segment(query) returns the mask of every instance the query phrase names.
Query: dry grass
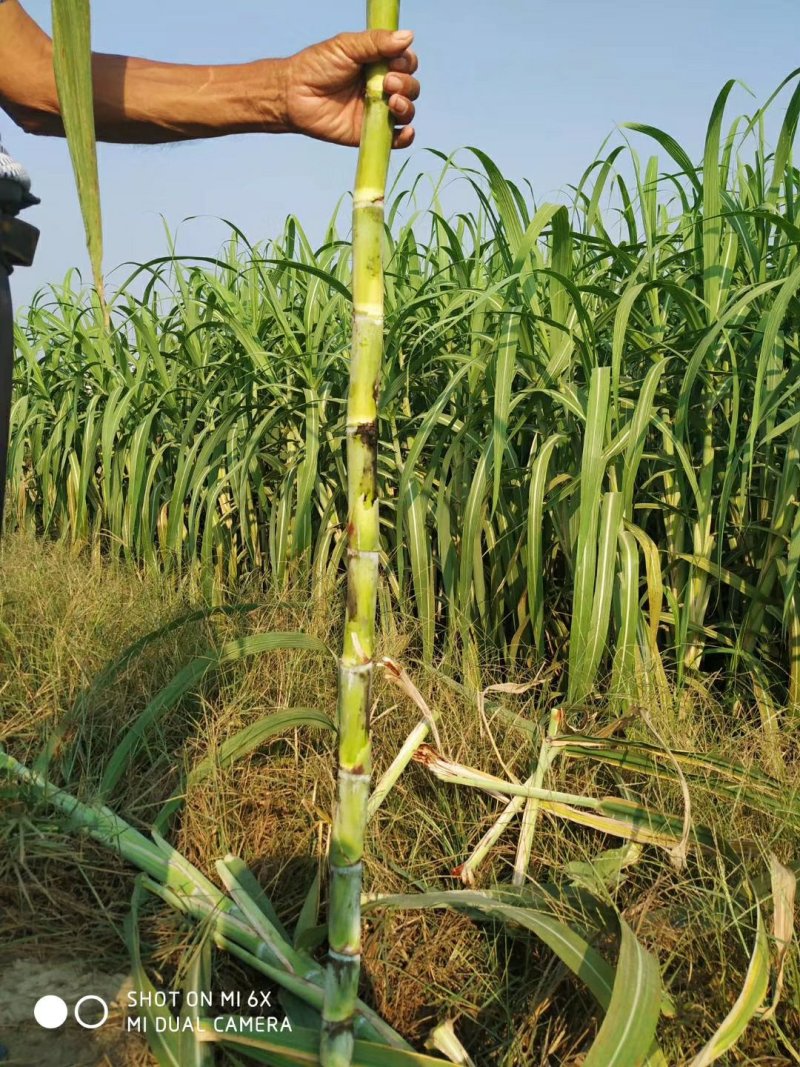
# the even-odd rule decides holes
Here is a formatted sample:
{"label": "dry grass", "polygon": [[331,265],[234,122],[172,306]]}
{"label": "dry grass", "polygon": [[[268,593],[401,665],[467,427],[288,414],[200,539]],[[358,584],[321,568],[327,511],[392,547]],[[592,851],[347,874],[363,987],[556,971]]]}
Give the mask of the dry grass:
{"label": "dry grass", "polygon": [[[362,994],[398,1030],[420,1046],[433,1024],[450,1017],[481,1067],[579,1063],[597,1026],[592,1002],[543,946],[529,938],[449,912],[377,912],[367,919]],[[71,557],[67,549],[18,535],[2,543],[0,627],[0,741],[19,758],[31,762],[86,683],[129,643],[196,605],[191,589],[140,576],[132,567]],[[334,784],[331,740],[323,735],[293,731],[192,788],[170,834],[182,852],[213,879],[215,859],[229,851],[242,856],[267,891],[288,926],[296,920],[313,876],[324,862]],[[74,840],[60,819],[3,786],[0,870],[0,951],[4,960],[77,960],[110,972],[128,967],[120,932],[130,900],[131,873],[92,842]],[[685,1063],[729,1008],[742,984],[753,935],[730,910],[723,884],[735,874],[714,856],[692,853],[686,870],[676,872],[661,853],[649,848],[614,896],[641,941],[657,955],[679,1013],[659,1030],[670,1062]],[[179,771],[216,751],[227,737],[275,708],[301,706],[331,710],[335,704],[335,671],[301,651],[255,657],[204,681],[198,693],[165,720],[111,801],[132,823],[146,826],[179,781]],[[306,629],[336,646],[338,610],[295,594],[265,596],[254,588],[239,593],[265,605],[249,614],[187,625],[153,646],[84,709],[54,765],[77,792],[90,797],[102,771],[102,758],[135,714],[180,667],[210,643],[269,629]],[[370,826],[366,888],[391,893],[458,886],[452,872],[496,817],[496,801],[437,781],[418,765],[410,766]],[[443,750],[454,760],[502,774],[475,703],[439,672],[415,664],[416,632],[398,613],[382,620],[383,653],[404,661],[439,718]],[[725,734],[723,712],[707,693],[689,702],[650,709],[651,720],[668,743],[764,765],[774,763],[757,716],[737,720],[737,735]],[[733,841],[750,840],[788,860],[797,857],[797,834],[775,820],[693,789],[693,817]],[[564,864],[615,846],[617,841],[543,817],[536,836],[531,877],[559,881]],[[170,983],[192,934],[170,911],[152,906],[143,922],[149,969],[157,982]],[[377,773],[384,769],[419,715],[395,689],[382,680],[376,691],[375,737]],[[490,704],[488,722],[500,757],[521,778],[536,756],[529,735],[495,715]],[[620,787],[607,769],[561,760],[547,781],[554,788],[603,795]],[[753,1024],[731,1062],[761,1064],[793,1062],[774,1026]],[[796,954],[790,956],[778,1025],[787,1034],[800,1032],[800,981]],[[677,785],[627,776],[633,795],[680,815],[683,801]],[[478,875],[479,885],[508,880],[517,843],[512,827]],[[523,697],[496,697],[531,720],[542,716],[552,698],[552,676]],[[253,975],[217,954],[220,981],[248,988]],[[800,790],[796,759],[788,752],[776,754],[788,794]],[[141,1063],[142,1048],[131,1046],[131,1060],[113,1059],[115,1067]],[[632,724],[627,735],[652,740],[642,721]],[[600,706],[586,709],[587,722],[606,722]]]}

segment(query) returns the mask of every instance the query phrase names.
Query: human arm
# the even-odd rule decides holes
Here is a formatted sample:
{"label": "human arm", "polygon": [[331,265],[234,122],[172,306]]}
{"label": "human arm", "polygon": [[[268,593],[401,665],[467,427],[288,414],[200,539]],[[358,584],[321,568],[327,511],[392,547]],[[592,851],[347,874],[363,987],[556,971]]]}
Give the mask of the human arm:
{"label": "human arm", "polygon": [[[336,36],[287,58],[258,60],[245,64],[200,66],[162,63],[125,56],[95,53],[92,58],[96,132],[99,140],[124,143],[158,143],[250,132],[295,132],[341,144],[358,144],[363,112],[363,64],[386,58],[391,68],[384,87],[391,95],[389,104],[396,123],[395,147],[406,147],[413,139],[414,100],[420,89],[413,75],[418,62],[410,46],[411,38],[379,31]],[[30,133],[64,136],[53,70],[51,40],[28,15],[17,0],[0,0],[0,104],[17,124]]]}

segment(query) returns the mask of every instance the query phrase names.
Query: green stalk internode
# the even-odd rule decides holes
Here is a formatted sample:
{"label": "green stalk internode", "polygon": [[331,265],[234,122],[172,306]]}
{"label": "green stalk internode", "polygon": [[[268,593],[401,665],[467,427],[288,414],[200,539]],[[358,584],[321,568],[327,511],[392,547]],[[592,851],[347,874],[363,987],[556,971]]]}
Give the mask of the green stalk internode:
{"label": "green stalk internode", "polygon": [[[353,327],[347,417],[348,507],[348,559],[346,615],[338,694],[339,772],[331,842],[328,922],[329,960],[325,983],[320,1054],[322,1067],[350,1067],[353,1053],[353,1023],[361,962],[361,896],[363,847],[370,785],[371,761],[369,718],[375,637],[375,619],[379,569],[379,507],[377,477],[378,399],[383,351],[384,305],[383,241],[384,233],[384,198],[394,128],[382,87],[388,64],[380,62],[367,68],[365,112],[354,192],[353,231]],[[367,0],[367,28],[397,30],[399,23],[399,0]]]}

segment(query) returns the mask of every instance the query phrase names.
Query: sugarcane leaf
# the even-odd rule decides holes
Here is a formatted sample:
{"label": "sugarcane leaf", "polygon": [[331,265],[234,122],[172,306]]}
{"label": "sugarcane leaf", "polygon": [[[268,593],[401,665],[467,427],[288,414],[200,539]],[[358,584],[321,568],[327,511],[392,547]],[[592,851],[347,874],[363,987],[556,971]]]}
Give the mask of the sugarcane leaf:
{"label": "sugarcane leaf", "polygon": [[295,927],[293,941],[295,948],[308,948],[306,940],[310,933],[316,929],[319,920],[320,906],[321,871],[318,867],[307,892],[298,918]]}
{"label": "sugarcane leaf", "polygon": [[192,891],[212,902],[216,901],[219,897],[219,892],[216,886],[200,871],[195,867],[176,849],[164,838],[156,828],[151,828],[151,838],[159,853],[167,860],[170,877],[168,881],[173,884],[174,875],[178,875],[178,884],[182,883],[192,887]]}
{"label": "sugarcane leaf", "polygon": [[[74,722],[80,722],[92,703],[104,690],[108,689],[130,664],[150,646],[160,642],[164,637],[178,629],[193,622],[204,621],[218,614],[225,617],[249,613],[258,609],[259,605],[252,603],[237,605],[217,606],[184,614],[138,639],[127,647],[116,659],[108,663],[89,685],[80,692],[67,713],[48,737],[45,747],[34,762],[33,767],[38,773],[45,774],[54,754]],[[70,778],[71,763],[65,758],[62,762],[62,772],[67,782]]]}
{"label": "sugarcane leaf", "polygon": [[319,482],[318,460],[320,439],[320,400],[315,390],[305,389],[305,446],[297,482],[297,502],[294,521],[292,553],[295,557],[307,563],[307,557],[311,547],[312,531],[312,510],[314,491]]}
{"label": "sugarcane leaf", "polygon": [[586,861],[569,861],[563,866],[563,871],[574,885],[581,886],[605,899],[608,890],[619,884],[623,877],[623,871],[628,867],[635,865],[641,857],[642,847],[634,843],[630,843],[622,848],[605,850]]}
{"label": "sugarcane leaf", "polygon": [[658,548],[651,538],[637,525],[630,523],[626,523],[626,531],[631,533],[638,543],[645,563],[645,568],[648,599],[648,626],[651,644],[655,648],[661,620],[664,592],[661,564]]}
{"label": "sugarcane leaf", "polygon": [[[446,384],[441,394],[425,413],[403,464],[398,491],[398,496],[401,501],[405,500],[409,491],[410,482],[415,475],[416,465],[425,447],[437,426],[447,405],[470,370],[471,363],[467,362],[460,367]],[[403,526],[402,528],[403,512],[402,506],[397,512],[397,540],[402,542]]]}
{"label": "sugarcane leaf", "polygon": [[613,662],[611,692],[622,709],[628,708],[637,691],[636,663],[637,633],[640,616],[639,599],[639,556],[637,542],[633,534],[626,530],[620,530],[618,540],[619,567],[614,600],[614,608],[616,620],[616,646],[613,652]]}
{"label": "sugarcane leaf", "polygon": [[795,938],[795,904],[797,889],[797,875],[795,871],[783,865],[772,852],[769,857],[770,879],[773,903],[773,922],[772,935],[776,958],[773,991],[770,1006],[761,1016],[762,1022],[774,1016],[781,998],[784,982],[787,954]]}
{"label": "sugarcane leaf", "polygon": [[99,787],[99,796],[106,797],[115,788],[126,769],[130,760],[138,749],[150,726],[171,709],[191,690],[218,661],[214,654],[197,658],[185,666],[166,686],[162,688],[125,733],[109,759]]}
{"label": "sugarcane leaf", "polygon": [[[476,593],[476,581],[478,577],[481,543],[482,514],[485,502],[487,467],[492,462],[493,444],[491,438],[477,464],[464,511],[462,534],[462,548],[459,568],[457,600],[459,614],[462,620],[462,628],[465,638],[469,629],[468,623],[471,617],[471,605]],[[485,603],[479,603],[479,609],[485,609]]]}
{"label": "sugarcane leaf", "polygon": [[455,1032],[453,1020],[449,1019],[435,1027],[424,1044],[426,1048],[442,1053],[451,1062],[463,1067],[477,1067],[461,1043]]}
{"label": "sugarcane leaf", "polygon": [[649,767],[657,767],[660,774],[662,767],[658,761],[675,758],[690,771],[702,771],[736,783],[738,787],[751,786],[769,793],[780,793],[786,787],[756,767],[745,767],[732,761],[708,754],[676,749],[666,750],[653,743],[619,738],[594,737],[577,733],[556,737],[553,743],[571,756],[602,759],[607,756],[610,761],[639,770]]}
{"label": "sugarcane leaf", "polygon": [[142,1012],[146,1020],[148,1044],[160,1067],[184,1067],[180,1035],[169,1031],[169,1024],[174,1021],[174,1017],[166,1006],[159,1006],[156,995],[157,991],[142,965],[139,935],[139,908],[143,887],[137,877],[132,896],[130,912],[124,923],[125,938],[131,961],[131,973],[134,987],[138,994]]}
{"label": "sugarcane leaf", "polygon": [[[571,822],[626,840],[653,845],[665,849],[672,850],[679,843],[681,835],[675,821],[640,808],[628,811],[617,811],[609,806],[609,811],[600,813],[578,809],[559,802],[540,801],[542,809]],[[696,834],[699,838],[703,828],[695,827]]]}
{"label": "sugarcane leaf", "polygon": [[[218,1017],[214,1020],[201,1020],[198,1026],[198,1039],[209,1044],[221,1044],[227,1048],[241,1050],[247,1054],[248,1060],[266,1064],[270,1067],[295,1067],[299,1065],[319,1065],[319,1032],[311,1028],[292,1027],[291,1033],[281,1034],[240,1034],[235,1031],[236,1021],[232,1016],[229,1023],[226,1017]],[[216,1028],[232,1026],[231,1033],[222,1032]]]}
{"label": "sugarcane leaf", "polygon": [[685,560],[701,570],[709,574],[754,601],[763,601],[767,599],[757,588],[729,570],[702,556],[679,553],[676,557]]}
{"label": "sugarcane leaf", "polygon": [[416,608],[420,623],[423,647],[423,658],[426,663],[432,663],[434,652],[435,612],[433,563],[431,545],[427,534],[425,521],[428,503],[427,495],[419,486],[416,479],[411,479],[408,484],[408,494],[402,505],[405,510],[409,551]]}
{"label": "sugarcane leaf", "polygon": [[[570,332],[571,310],[570,296],[577,311],[581,310],[580,296],[572,281],[574,268],[573,255],[573,235],[567,208],[562,205],[553,215],[551,222],[551,260],[549,268],[542,268],[541,273],[549,277],[550,316],[551,322],[547,366],[545,370],[545,380],[554,383],[560,379],[568,363],[574,342]],[[587,332],[591,332],[592,327],[589,323]],[[585,315],[582,320],[585,325]]]}
{"label": "sugarcane leaf", "polygon": [[620,918],[621,946],[611,999],[601,1026],[585,1060],[585,1067],[639,1067],[647,1061],[652,1048],[662,1000],[661,978],[657,962],[638,941],[626,922]]}
{"label": "sugarcane leaf", "polygon": [[[319,1031],[293,1026],[291,1032],[281,1033],[256,1034],[246,1029],[247,1021],[239,1017],[229,1016],[211,1020],[202,1020],[199,1026],[199,1040],[221,1044],[232,1048],[246,1050],[248,1055],[258,1062],[269,1064],[273,1067],[293,1067],[306,1064],[316,1067],[319,1063]],[[352,1067],[440,1067],[449,1061],[408,1050],[395,1048],[361,1040],[355,1040]]]}
{"label": "sugarcane leaf", "polygon": [[51,0],[53,53],[53,65],[61,115],[67,139],[83,217],[87,246],[98,296],[105,316],[105,301],[102,271],[103,237],[96,146],[91,50],[91,24],[89,0]]}
{"label": "sugarcane leaf", "polygon": [[696,169],[692,163],[689,157],[677,141],[671,136],[658,128],[645,124],[633,122],[623,123],[623,127],[642,133],[654,139],[673,159],[678,165],[680,171],[688,177],[698,193],[702,192],[702,185]]}
{"label": "sugarcane leaf", "polygon": [[[727,797],[734,803],[742,803],[762,811],[778,814],[795,824],[800,820],[800,804],[795,794],[775,780],[770,778],[755,768],[745,768],[732,762],[709,756],[677,750],[669,752],[651,744],[618,739],[591,738],[575,734],[553,739],[553,744],[566,756],[579,759],[591,759],[637,773],[679,780],[675,767],[669,764],[673,760],[685,768],[686,779],[695,787]],[[511,719],[511,714],[505,714],[499,709],[501,716]]]}
{"label": "sugarcane leaf", "polygon": [[[785,169],[790,157],[800,116],[800,84],[794,90],[785,114],[773,159],[772,177],[766,199],[766,203],[776,206],[780,190],[785,178]],[[799,70],[794,70],[782,81],[776,93],[785,87],[793,77],[797,77]],[[772,101],[775,93],[766,106]]]}
{"label": "sugarcane leaf", "polygon": [[110,757],[99,787],[100,795],[105,796],[114,789],[151,728],[161,718],[195,687],[210,670],[262,653],[283,649],[295,649],[330,654],[324,642],[308,634],[274,632],[239,638],[225,643],[219,651],[212,651],[191,661],[165,686],[161,689],[128,729]]}
{"label": "sugarcane leaf", "polygon": [[278,989],[278,1000],[285,1013],[287,1018],[291,1020],[292,1027],[301,1027],[318,1031],[322,1024],[322,1013],[286,989]]}
{"label": "sugarcane leaf", "polygon": [[288,944],[292,942],[265,891],[248,867],[241,859],[233,856],[227,856],[224,861],[224,866],[241,891],[246,894],[251,904],[259,910],[268,922]]}
{"label": "sugarcane leaf", "polygon": [[324,712],[311,708],[293,707],[279,710],[252,723],[225,740],[214,754],[206,757],[191,770],[187,782],[187,787],[196,786],[211,776],[216,768],[226,769],[242,758],[255,750],[272,737],[287,731],[303,727],[311,727],[334,731],[336,726]]}
{"label": "sugarcane leaf", "polygon": [[[249,924],[265,944],[269,946],[281,965],[289,971],[294,969],[282,946],[290,944],[288,936],[280,923],[276,926],[271,915],[275,915],[270,906],[269,911],[264,910],[263,894],[257,882],[253,887],[254,880],[245,865],[235,857],[229,856],[222,860],[217,861],[216,866],[220,878],[229,894]],[[250,894],[253,888],[257,889],[255,894]]]}
{"label": "sugarcane leaf", "polygon": [[768,376],[770,364],[788,308],[800,285],[800,268],[796,268],[785,279],[766,318],[761,346],[756,366],[756,380],[748,442],[749,453],[751,462],[755,451],[757,437],[761,428],[763,416],[762,409],[764,405],[764,386]]}
{"label": "sugarcane leaf", "polygon": [[735,1045],[759,1010],[767,994],[769,983],[769,972],[770,966],[769,947],[760,907],[756,902],[757,924],[755,944],[742,989],[733,1006],[713,1035],[700,1052],[691,1062],[690,1067],[706,1067],[718,1059]]}
{"label": "sugarcane leaf", "polygon": [[505,312],[497,348],[494,397],[492,466],[493,470],[492,495],[492,514],[496,511],[500,497],[502,478],[502,471],[506,450],[512,387],[516,371],[517,354],[520,338],[520,316],[514,309],[508,308]]}
{"label": "sugarcane leaf", "polygon": [[616,555],[622,517],[622,494],[617,491],[604,494],[601,507],[598,550],[596,560],[596,575],[588,637],[578,663],[581,671],[581,680],[576,691],[583,696],[594,681],[607,641],[614,586]]}
{"label": "sugarcane leaf", "polygon": [[648,430],[651,424],[653,401],[662,377],[668,366],[668,359],[664,358],[655,363],[649,370],[637,398],[634,414],[630,424],[630,430],[624,458],[622,490],[624,516],[629,521],[633,521],[633,503],[637,477],[644,450]]}
{"label": "sugarcane leaf", "polygon": [[721,259],[723,226],[722,209],[721,167],[719,157],[721,124],[727,99],[735,84],[735,80],[729,80],[718,95],[713,108],[707,131],[703,168],[703,215],[702,219],[703,249],[704,295],[707,307],[707,321],[711,324],[718,318],[723,280],[723,268]]}
{"label": "sugarcane leaf", "polygon": [[565,435],[553,434],[541,446],[535,456],[532,451],[531,475],[528,496],[528,527],[526,576],[528,589],[529,609],[534,642],[537,650],[541,655],[544,647],[544,588],[543,576],[544,566],[542,529],[544,510],[544,501],[550,460],[555,447],[566,440]]}
{"label": "sugarcane leaf", "polygon": [[510,185],[491,158],[482,151],[474,147],[469,147],[469,151],[476,156],[485,170],[489,180],[491,192],[503,225],[510,252],[509,265],[516,259],[523,241],[528,222],[520,216],[519,207]]}
{"label": "sugarcane leaf", "polygon": [[183,993],[183,1004],[180,1016],[181,1020],[191,1020],[191,1025],[179,1030],[180,1060],[182,1067],[214,1067],[214,1057],[213,1050],[208,1044],[198,1041],[196,1033],[196,1021],[198,1017],[198,1007],[191,1008],[188,1003],[190,995],[194,995],[197,1006],[203,1003],[202,996],[212,991],[212,942],[207,936],[195,950],[187,967],[182,989]]}
{"label": "sugarcane leaf", "polygon": [[538,910],[506,904],[487,893],[477,890],[457,890],[408,895],[375,895],[365,900],[362,907],[363,912],[385,907],[404,910],[422,910],[430,908],[443,908],[467,912],[479,918],[493,920],[520,926],[536,934],[589,989],[601,1006],[605,1009],[611,1001],[614,970],[580,933],[551,915]]}
{"label": "sugarcane leaf", "polygon": [[597,571],[598,529],[602,491],[606,463],[603,454],[610,385],[610,373],[608,368],[597,368],[592,372],[585,426],[580,478],[579,527],[575,557],[573,607],[569,652],[569,683],[568,700],[574,702],[584,698],[591,686],[590,662],[592,658],[594,642],[591,627]]}

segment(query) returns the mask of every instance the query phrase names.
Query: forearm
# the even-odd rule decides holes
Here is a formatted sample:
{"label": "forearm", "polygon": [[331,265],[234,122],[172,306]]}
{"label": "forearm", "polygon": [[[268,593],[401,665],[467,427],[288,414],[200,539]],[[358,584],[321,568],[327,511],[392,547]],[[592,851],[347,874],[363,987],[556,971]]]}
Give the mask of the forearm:
{"label": "forearm", "polygon": [[[93,79],[97,136],[99,140],[129,143],[158,143],[243,132],[283,132],[289,129],[286,117],[286,63],[282,60],[265,60],[232,66],[193,66],[161,63],[115,55],[93,54]],[[20,126],[32,133],[64,136],[52,65],[52,44],[49,38],[14,0],[0,3],[0,104]]]}
{"label": "forearm", "polygon": [[111,55],[94,54],[93,59],[93,77],[97,134],[100,140],[128,143],[157,143],[238,133],[265,132],[286,132],[284,63],[280,60],[263,60],[246,64],[226,66],[182,66]]}

